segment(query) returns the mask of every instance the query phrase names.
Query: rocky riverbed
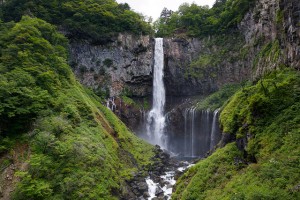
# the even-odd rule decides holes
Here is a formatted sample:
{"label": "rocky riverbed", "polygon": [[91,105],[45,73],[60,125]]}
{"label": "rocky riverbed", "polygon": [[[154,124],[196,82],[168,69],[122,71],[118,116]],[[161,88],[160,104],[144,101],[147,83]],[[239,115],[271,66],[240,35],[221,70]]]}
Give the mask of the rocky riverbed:
{"label": "rocky riverbed", "polygon": [[130,200],[137,200],[135,199],[144,200],[167,200],[171,198],[173,187],[175,184],[178,177],[188,168],[193,165],[192,162],[181,161],[174,157],[171,157],[169,153],[163,150],[157,145],[155,151],[156,154],[153,158],[153,163],[149,167],[147,174],[140,172],[133,178],[129,184],[131,191],[126,194],[123,199]]}

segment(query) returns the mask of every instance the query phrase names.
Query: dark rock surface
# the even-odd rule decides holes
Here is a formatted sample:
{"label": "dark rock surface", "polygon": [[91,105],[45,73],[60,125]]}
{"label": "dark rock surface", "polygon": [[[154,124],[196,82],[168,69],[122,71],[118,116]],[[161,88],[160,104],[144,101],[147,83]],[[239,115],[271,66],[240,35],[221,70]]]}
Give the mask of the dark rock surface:
{"label": "dark rock surface", "polygon": [[[172,96],[184,96],[204,94],[205,95],[215,91],[224,84],[229,83],[237,82],[258,77],[269,70],[278,68],[281,65],[288,65],[299,69],[300,63],[300,4],[299,0],[258,0],[253,8],[245,16],[238,27],[238,35],[242,35],[243,40],[233,37],[226,41],[225,44],[220,41],[214,41],[215,37],[209,36],[203,39],[191,38],[164,38],[165,68],[165,75],[164,79],[167,95]],[[109,44],[105,45],[93,45],[83,41],[73,41],[70,46],[71,62],[72,67],[80,81],[85,85],[90,86],[103,92],[107,91],[110,96],[117,96],[124,92],[132,96],[151,96],[152,90],[152,81],[153,59],[154,40],[147,36],[134,36],[127,34],[121,34]],[[213,64],[197,69],[201,71],[202,76],[190,76],[190,67],[191,63],[206,55],[212,55],[221,60]],[[280,55],[277,60],[273,57],[278,52],[271,52],[270,55],[261,57],[260,53],[267,44],[278,41]],[[233,34],[226,34],[223,38],[229,38]],[[235,43],[239,43],[236,50],[234,48]],[[219,57],[224,52],[225,56]],[[201,72],[195,71],[196,75]]]}
{"label": "dark rock surface", "polygon": [[[271,70],[278,69],[282,65],[290,66],[299,70],[300,64],[300,0],[258,0],[252,10],[246,14],[239,26],[240,31],[244,36],[246,43],[245,45],[248,49],[248,56],[252,63],[253,69],[252,74],[254,78],[260,77],[263,74]],[[279,45],[278,51],[281,55],[276,58],[276,51],[270,53],[270,55],[261,56],[260,52],[263,52],[264,47],[269,44],[276,42],[277,40]]]}
{"label": "dark rock surface", "polygon": [[[232,62],[225,60],[214,66],[206,66],[202,71],[201,66],[197,66],[199,71],[194,72],[191,63],[200,58],[211,54],[214,52],[222,51],[223,46],[208,45],[210,38],[202,40],[194,38],[188,39],[173,39],[167,38],[164,40],[165,56],[165,82],[167,95],[172,96],[206,95],[218,90],[218,88],[224,84],[229,83],[239,82],[248,78],[250,74],[250,69],[248,66],[246,61],[235,60],[237,61]],[[230,52],[228,56],[233,56],[236,52]],[[192,76],[193,72],[196,76]]]}
{"label": "dark rock surface", "polygon": [[70,45],[70,63],[76,75],[83,84],[103,92],[108,92],[110,97],[119,95],[122,93],[128,93],[134,96],[146,96],[152,93],[152,70],[153,48],[153,43],[149,36],[134,36],[127,34],[120,34],[112,43],[105,45],[92,45],[85,41],[73,41]]}

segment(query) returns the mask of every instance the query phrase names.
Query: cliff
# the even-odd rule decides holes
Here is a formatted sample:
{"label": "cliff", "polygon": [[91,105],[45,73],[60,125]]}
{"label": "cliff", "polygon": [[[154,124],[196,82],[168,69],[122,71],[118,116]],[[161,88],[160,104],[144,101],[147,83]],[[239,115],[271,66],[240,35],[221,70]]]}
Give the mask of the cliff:
{"label": "cliff", "polygon": [[[182,98],[195,95],[207,95],[218,90],[224,85],[230,83],[238,83],[248,80],[257,80],[265,74],[275,69],[280,69],[285,66],[299,69],[300,51],[299,6],[299,2],[295,0],[284,1],[270,0],[272,1],[258,0],[252,7],[239,24],[237,29],[229,33],[204,37],[203,39],[182,37],[178,38],[164,38],[165,61],[164,78],[167,94],[171,99],[175,96]],[[91,87],[102,96],[116,96],[145,97],[147,102],[151,102],[152,84],[153,56],[154,40],[147,36],[133,36],[129,34],[120,34],[112,43],[104,45],[94,45],[82,40],[74,40],[70,45],[70,64],[81,83]],[[127,107],[124,103],[118,108],[119,117],[134,130],[136,128],[134,124],[139,124],[143,114],[140,109],[132,105]]]}
{"label": "cliff", "polygon": [[112,43],[105,45],[93,45],[85,41],[73,41],[70,45],[70,55],[71,65],[76,75],[79,79],[81,83],[110,96],[118,96],[122,94],[127,94],[131,96],[137,96],[141,97],[150,95],[152,90],[152,75],[153,43],[149,36],[135,36],[128,34],[120,34]]}
{"label": "cliff", "polygon": [[[224,84],[259,78],[267,72],[284,65],[299,69],[300,52],[299,47],[300,40],[299,19],[299,1],[279,1],[275,0],[267,1],[261,0],[256,2],[255,6],[246,14],[236,30],[228,34],[209,36],[202,39],[192,38],[164,38],[165,58],[165,80],[167,95],[172,96],[186,96],[202,94],[208,94],[217,90]],[[118,96],[123,93],[132,96],[142,97],[150,95],[152,90],[153,40],[148,36],[133,36],[129,34],[120,34],[112,43],[105,45],[93,45],[83,41],[74,41],[70,44],[71,64],[75,73],[83,84],[107,93],[111,96]]]}
{"label": "cliff", "polygon": [[281,68],[279,66],[288,66],[299,70],[300,62],[300,4],[298,0],[258,0],[253,9],[246,14],[239,26],[239,29],[244,36],[246,42],[245,47],[248,48],[248,56],[251,58],[253,67],[252,72],[254,78],[260,77],[264,74],[272,70]]}

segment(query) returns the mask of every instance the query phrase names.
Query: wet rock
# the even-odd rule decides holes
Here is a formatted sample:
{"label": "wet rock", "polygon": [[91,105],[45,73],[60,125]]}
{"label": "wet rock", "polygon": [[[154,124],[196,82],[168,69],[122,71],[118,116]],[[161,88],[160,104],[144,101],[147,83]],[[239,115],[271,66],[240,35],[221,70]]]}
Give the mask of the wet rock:
{"label": "wet rock", "polygon": [[148,197],[149,199],[150,195],[148,192],[144,192],[143,197],[147,199]]}
{"label": "wet rock", "polygon": [[233,134],[227,133],[222,133],[222,137],[221,140],[218,145],[219,147],[223,147],[227,144],[231,142],[235,141],[235,136]]}
{"label": "wet rock", "polygon": [[137,186],[139,193],[145,194],[144,193],[144,192],[148,191],[148,186],[146,182],[139,182],[137,185]]}
{"label": "wet rock", "polygon": [[167,189],[169,189],[173,187],[170,183],[167,183],[166,186]]}
{"label": "wet rock", "polygon": [[147,191],[148,193],[148,186],[145,180],[145,174],[141,172],[137,173],[136,173],[133,179],[127,183],[128,187],[125,189],[127,190],[123,196],[122,195],[122,199],[126,199],[126,200],[131,198],[136,199],[139,197],[143,196]]}
{"label": "wet rock", "polygon": [[159,196],[164,193],[162,189],[159,187],[157,187],[155,192],[155,196]]}
{"label": "wet rock", "polygon": [[157,196],[158,200],[167,200],[167,197],[163,195],[162,195],[158,197]]}

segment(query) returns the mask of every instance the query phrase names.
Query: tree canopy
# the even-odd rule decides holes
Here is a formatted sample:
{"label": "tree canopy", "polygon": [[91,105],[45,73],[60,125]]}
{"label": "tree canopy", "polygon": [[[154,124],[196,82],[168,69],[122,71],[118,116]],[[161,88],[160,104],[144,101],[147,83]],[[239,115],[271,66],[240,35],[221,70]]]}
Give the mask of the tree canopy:
{"label": "tree canopy", "polygon": [[119,4],[114,0],[50,0],[46,1],[34,0],[26,1],[28,0],[7,0],[2,6],[3,18],[5,22],[12,21],[19,21],[23,15],[35,16],[52,24],[57,25],[64,31],[66,32],[69,38],[77,38],[90,39],[94,42],[103,43],[109,41],[112,36],[120,32],[129,32],[135,34],[149,34],[152,32],[150,24],[146,22],[143,16],[131,10],[129,5],[127,3],[123,4]]}
{"label": "tree canopy", "polygon": [[185,34],[185,35],[193,37],[201,37],[227,31],[234,30],[242,19],[244,15],[252,6],[255,0],[217,0],[214,5],[211,9],[207,6],[199,6],[194,3],[190,4],[186,3],[182,4],[176,12],[173,12],[171,16],[167,17],[162,17],[155,22],[156,35],[160,37],[164,37],[168,36]]}

